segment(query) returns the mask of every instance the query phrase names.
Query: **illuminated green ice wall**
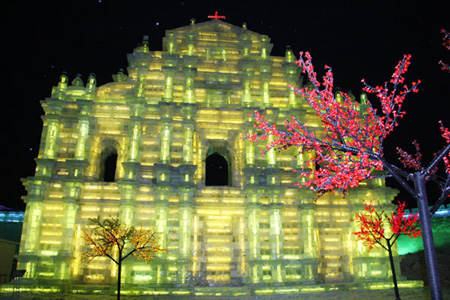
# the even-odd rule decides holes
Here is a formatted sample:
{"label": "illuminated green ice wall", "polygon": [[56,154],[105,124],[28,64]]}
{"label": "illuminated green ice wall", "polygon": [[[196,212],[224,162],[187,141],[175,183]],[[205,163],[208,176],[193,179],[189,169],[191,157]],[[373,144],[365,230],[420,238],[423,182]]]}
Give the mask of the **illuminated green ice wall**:
{"label": "illuminated green ice wall", "polygon": [[[121,71],[113,76],[114,82],[98,87],[92,74],[85,84],[79,76],[71,81],[65,74],[52,90],[51,97],[42,101],[44,126],[35,176],[23,180],[28,193],[25,199],[27,204],[18,267],[27,271],[22,284],[33,287],[70,287],[74,291],[83,291],[93,286],[109,287],[116,281],[116,270],[109,259],[87,263],[81,258],[85,248],[81,235],[91,217],[117,215],[127,224],[153,228],[159,232],[162,245],[170,254],[159,256],[149,264],[129,259],[123,267],[123,290],[141,293],[188,294],[202,287],[239,287],[261,293],[274,292],[273,287],[307,287],[311,291],[324,289],[311,287],[318,284],[348,283],[389,282],[391,275],[386,251],[376,249],[370,252],[354,240],[355,225],[348,220],[363,207],[362,199],[373,201],[387,210],[392,210],[390,202],[397,192],[385,186],[383,180],[369,181],[349,192],[345,199],[340,195],[327,195],[314,202],[312,193],[293,186],[298,179],[291,170],[303,165],[305,157],[294,158],[294,151],[270,152],[264,158],[260,154],[265,145],[251,143],[240,138],[254,131],[252,118],[247,115],[257,108],[271,121],[279,124],[294,114],[313,129],[319,129],[320,124],[315,115],[287,86],[302,82],[293,52],[288,48],[284,57],[270,56],[272,46],[269,37],[217,20],[167,30],[162,51],[150,51],[147,37],[128,57],[128,75]],[[220,186],[208,185],[207,159],[215,153],[226,161],[228,183]],[[106,176],[111,167],[115,172],[113,178]]]}
{"label": "illuminated green ice wall", "polygon": [[[450,216],[444,217],[435,216],[431,219],[432,225],[433,236],[436,248],[444,247],[448,247],[450,243]],[[423,250],[423,242],[422,238],[417,238],[412,240],[404,236],[400,236],[397,242],[398,246],[398,255],[404,255],[410,253],[414,253]],[[447,212],[450,210],[446,210]]]}

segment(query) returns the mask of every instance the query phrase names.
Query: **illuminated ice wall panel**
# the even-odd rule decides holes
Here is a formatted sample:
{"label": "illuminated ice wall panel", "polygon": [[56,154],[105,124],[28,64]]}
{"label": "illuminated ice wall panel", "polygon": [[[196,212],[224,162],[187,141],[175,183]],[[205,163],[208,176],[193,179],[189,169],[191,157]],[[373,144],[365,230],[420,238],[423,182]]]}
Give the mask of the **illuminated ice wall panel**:
{"label": "illuminated ice wall panel", "polygon": [[396,191],[386,187],[381,180],[366,182],[346,195],[327,195],[314,202],[314,193],[294,186],[299,179],[291,170],[302,166],[312,153],[296,156],[295,149],[278,153],[272,150],[262,157],[265,146],[240,139],[246,135],[254,133],[253,120],[248,114],[258,108],[271,122],[281,124],[293,114],[313,129],[321,129],[315,114],[287,86],[301,83],[300,70],[296,65],[294,53],[288,48],[284,57],[270,56],[272,46],[269,37],[217,20],[167,30],[162,51],[150,51],[147,37],[128,57],[128,76],[122,70],[113,76],[114,82],[97,87],[95,76],[90,74],[85,83],[79,75],[71,81],[63,74],[49,97],[42,101],[44,125],[35,176],[23,180],[28,194],[18,268],[27,270],[23,284],[42,287],[63,286],[79,291],[92,286],[111,286],[116,280],[116,268],[109,259],[101,259],[87,264],[82,255],[86,248],[81,237],[89,218],[117,216],[126,224],[156,229],[162,245],[170,253],[159,256],[149,264],[131,259],[125,262],[123,272],[123,289],[182,291],[186,288],[236,286],[261,289],[278,286],[389,281],[390,271],[385,251],[375,249],[369,253],[351,234],[355,229],[350,219],[362,207],[362,199],[371,200],[388,210]]}

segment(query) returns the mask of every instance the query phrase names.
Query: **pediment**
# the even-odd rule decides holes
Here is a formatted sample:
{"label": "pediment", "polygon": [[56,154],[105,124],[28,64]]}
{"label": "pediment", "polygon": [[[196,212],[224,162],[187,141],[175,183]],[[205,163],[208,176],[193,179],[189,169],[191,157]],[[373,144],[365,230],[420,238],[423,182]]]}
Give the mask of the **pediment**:
{"label": "pediment", "polygon": [[258,37],[262,35],[252,31],[245,28],[241,27],[219,20],[213,20],[184,26],[170,31],[178,34],[183,34],[188,31],[201,32],[208,33],[206,32],[217,33],[232,33],[241,34],[246,33],[252,36]]}

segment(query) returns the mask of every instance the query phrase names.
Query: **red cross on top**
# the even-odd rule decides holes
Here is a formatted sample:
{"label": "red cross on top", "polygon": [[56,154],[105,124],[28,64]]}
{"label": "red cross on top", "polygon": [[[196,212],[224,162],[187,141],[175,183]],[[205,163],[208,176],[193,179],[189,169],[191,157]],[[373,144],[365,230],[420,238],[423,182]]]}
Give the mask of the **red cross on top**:
{"label": "red cross on top", "polygon": [[215,15],[212,15],[208,16],[208,18],[217,20],[220,19],[227,19],[225,18],[227,17],[218,15],[218,11],[215,11]]}

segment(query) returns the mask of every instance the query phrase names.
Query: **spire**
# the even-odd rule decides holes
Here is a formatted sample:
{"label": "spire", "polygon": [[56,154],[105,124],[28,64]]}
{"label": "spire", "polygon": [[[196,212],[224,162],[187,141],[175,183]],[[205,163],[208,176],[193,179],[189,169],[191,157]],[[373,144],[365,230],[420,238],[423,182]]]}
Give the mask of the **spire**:
{"label": "spire", "polygon": [[113,74],[112,76],[114,81],[117,82],[122,82],[126,81],[128,76],[125,74],[123,69],[121,68],[120,68],[117,74]]}
{"label": "spire", "polygon": [[60,79],[57,86],[52,88],[52,97],[60,99],[62,99],[63,95],[64,95],[68,85],[68,79],[67,72],[63,71],[60,77]]}
{"label": "spire", "polygon": [[140,47],[141,52],[149,52],[149,38],[146,34],[145,36],[144,34],[142,44]]}
{"label": "spire", "polygon": [[86,92],[90,94],[93,94],[95,92],[96,86],[96,77],[94,73],[91,73],[88,79],[86,86]]}
{"label": "spire", "polygon": [[287,45],[285,55],[285,61],[288,63],[293,63],[295,59],[295,57],[292,50],[291,51],[291,46],[289,45]]}
{"label": "spire", "polygon": [[72,82],[72,86],[80,86],[80,87],[84,86],[84,84],[82,80],[82,75],[79,73],[77,73],[76,76]]}
{"label": "spire", "polygon": [[268,36],[264,35],[261,35],[261,58],[263,59],[267,59],[269,54],[269,40]]}
{"label": "spire", "polygon": [[68,82],[68,79],[67,72],[63,71],[60,77],[60,79],[59,84],[67,86]]}

